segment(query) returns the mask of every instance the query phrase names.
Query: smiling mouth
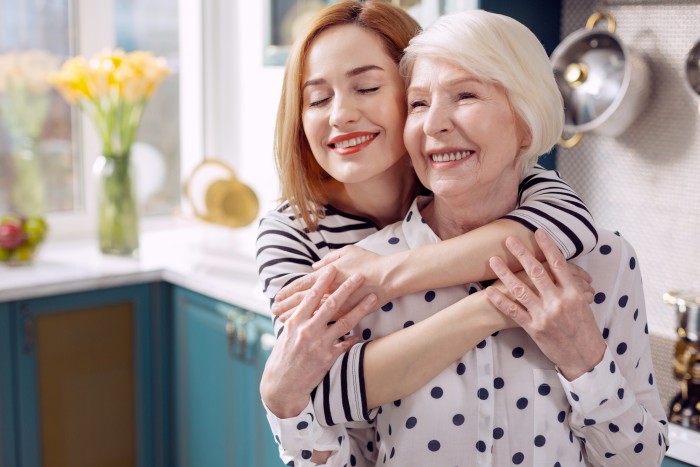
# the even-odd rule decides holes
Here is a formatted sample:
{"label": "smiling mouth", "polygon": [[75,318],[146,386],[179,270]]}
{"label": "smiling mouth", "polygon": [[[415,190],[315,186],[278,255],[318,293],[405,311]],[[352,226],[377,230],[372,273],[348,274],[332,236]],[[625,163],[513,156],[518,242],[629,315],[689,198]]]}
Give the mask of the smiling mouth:
{"label": "smiling mouth", "polygon": [[360,136],[341,141],[334,143],[329,144],[330,147],[334,149],[345,149],[353,147],[367,142],[377,137],[379,133],[375,133],[373,134]]}
{"label": "smiling mouth", "polygon": [[437,154],[433,154],[430,156],[433,162],[442,162],[457,161],[465,158],[474,153],[473,151],[461,151],[445,153]]}

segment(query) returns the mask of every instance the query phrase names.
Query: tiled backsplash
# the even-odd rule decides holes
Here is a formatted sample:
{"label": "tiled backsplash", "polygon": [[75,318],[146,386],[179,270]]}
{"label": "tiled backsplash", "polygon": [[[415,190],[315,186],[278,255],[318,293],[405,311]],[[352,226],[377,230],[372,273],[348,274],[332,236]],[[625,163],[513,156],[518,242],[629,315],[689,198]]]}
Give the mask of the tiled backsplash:
{"label": "tiled backsplash", "polygon": [[591,13],[601,10],[613,14],[617,23],[616,33],[626,45],[641,54],[649,63],[652,75],[650,101],[644,112],[624,134],[616,138],[586,134],[580,144],[571,149],[558,149],[557,166],[563,176],[578,192],[588,204],[599,226],[620,232],[636,249],[643,276],[650,332],[655,335],[653,341],[657,378],[665,404],[678,385],[670,372],[675,338],[675,309],[662,301],[663,293],[671,289],[700,291],[700,142],[700,117],[698,103],[684,86],[684,60],[687,53],[700,36],[700,1],[640,0],[634,2],[563,0],[562,38],[583,27]]}

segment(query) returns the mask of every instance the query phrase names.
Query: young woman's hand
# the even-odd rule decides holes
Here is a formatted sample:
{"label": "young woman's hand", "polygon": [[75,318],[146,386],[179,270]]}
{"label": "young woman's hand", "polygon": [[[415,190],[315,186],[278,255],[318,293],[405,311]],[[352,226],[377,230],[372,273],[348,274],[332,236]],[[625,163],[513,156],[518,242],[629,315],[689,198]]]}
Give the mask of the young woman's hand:
{"label": "young woman's hand", "polygon": [[363,278],[358,275],[353,275],[345,281],[333,292],[327,295],[336,273],[334,267],[328,267],[318,278],[286,322],[267,361],[262,377],[260,388],[263,401],[272,412],[280,418],[289,418],[298,415],[307,404],[312,391],[321,381],[338,357],[358,341],[357,337],[350,337],[340,341],[361,319],[377,307],[376,295],[370,294],[366,296],[346,314],[333,323],[329,324],[348,298],[361,286]]}
{"label": "young woman's hand", "polygon": [[356,304],[367,294],[372,293],[378,297],[378,303],[381,305],[391,300],[385,275],[386,271],[390,269],[388,265],[391,260],[389,256],[378,255],[362,248],[351,245],[329,253],[313,266],[316,271],[298,279],[280,290],[275,297],[272,313],[284,322],[288,319],[292,311],[302,300],[307,292],[318,279],[319,275],[331,264],[337,272],[331,287],[336,287],[354,274],[361,274],[364,279],[362,284],[347,300],[344,308],[338,310],[340,314]]}
{"label": "young woman's hand", "polygon": [[491,258],[490,265],[515,300],[511,299],[495,287],[489,287],[486,292],[489,299],[498,309],[519,324],[530,336],[542,351],[568,380],[574,380],[597,365],[603,357],[606,346],[589,304],[592,300],[592,290],[582,290],[580,280],[573,275],[564,258],[552,240],[544,231],[538,230],[535,234],[536,241],[545,255],[550,272],[528,252],[520,241],[510,237],[506,242],[507,249],[519,260],[533,285],[529,286],[514,275],[499,256]]}

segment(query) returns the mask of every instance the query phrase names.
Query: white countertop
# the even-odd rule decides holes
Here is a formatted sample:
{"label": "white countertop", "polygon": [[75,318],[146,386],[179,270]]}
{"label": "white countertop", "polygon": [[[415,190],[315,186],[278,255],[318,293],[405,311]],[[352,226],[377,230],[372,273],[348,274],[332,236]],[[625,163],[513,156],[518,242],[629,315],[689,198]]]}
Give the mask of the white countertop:
{"label": "white countertop", "polygon": [[0,262],[0,302],[54,295],[163,280],[264,315],[269,315],[269,303],[262,294],[257,278],[255,263],[255,239],[257,224],[236,230],[196,221],[182,221],[166,228],[141,233],[139,258],[132,258],[101,254],[95,237],[76,240],[48,240],[41,246],[30,265],[10,266]]}
{"label": "white countertop", "polygon": [[696,466],[700,466],[700,432],[699,432],[671,423],[669,426],[669,435],[670,447],[666,454],[667,456],[687,463]]}

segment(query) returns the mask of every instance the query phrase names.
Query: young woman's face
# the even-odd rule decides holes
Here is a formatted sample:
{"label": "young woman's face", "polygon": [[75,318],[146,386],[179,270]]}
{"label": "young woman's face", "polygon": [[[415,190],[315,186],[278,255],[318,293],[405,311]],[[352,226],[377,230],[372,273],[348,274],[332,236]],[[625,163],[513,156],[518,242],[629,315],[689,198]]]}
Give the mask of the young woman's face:
{"label": "young woman's face", "polygon": [[373,33],[354,25],[334,26],[320,34],[310,47],[303,72],[302,83],[303,108],[302,113],[303,128],[313,154],[320,166],[334,178],[343,183],[360,183],[386,173],[403,158],[406,152],[402,137],[406,111],[404,85],[396,65],[386,53],[380,39]]}
{"label": "young woman's face", "polygon": [[493,83],[481,81],[467,71],[445,60],[425,57],[416,59],[407,93],[408,113],[404,134],[404,140],[415,169],[421,182],[438,196],[460,196],[480,190],[482,194],[499,189],[499,182],[521,175],[517,157],[521,148],[529,144],[529,139],[516,117],[503,88]]}

